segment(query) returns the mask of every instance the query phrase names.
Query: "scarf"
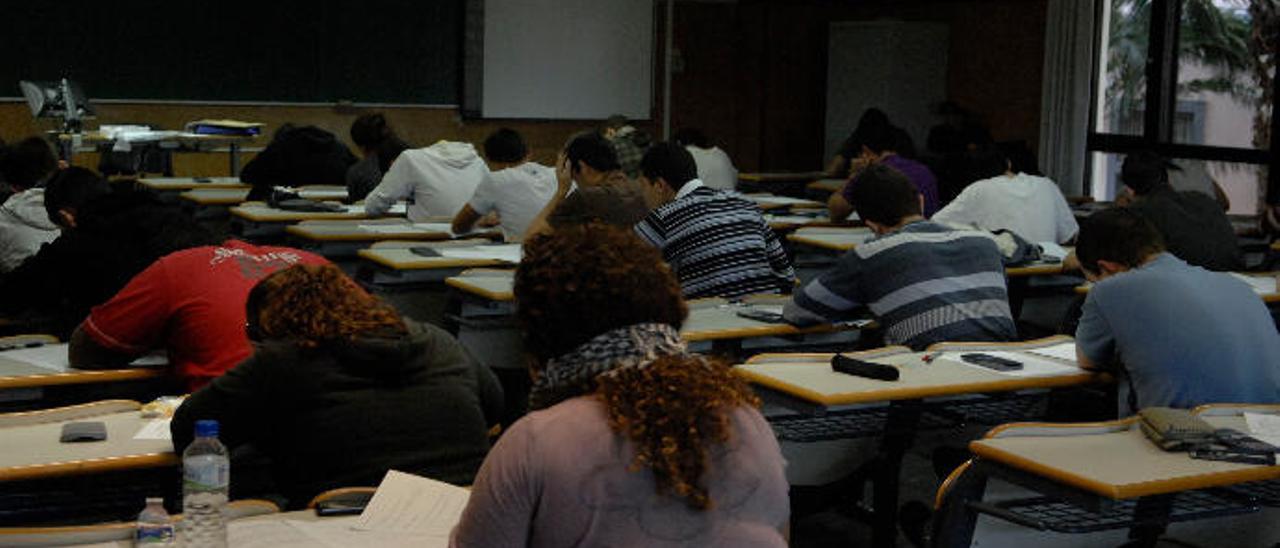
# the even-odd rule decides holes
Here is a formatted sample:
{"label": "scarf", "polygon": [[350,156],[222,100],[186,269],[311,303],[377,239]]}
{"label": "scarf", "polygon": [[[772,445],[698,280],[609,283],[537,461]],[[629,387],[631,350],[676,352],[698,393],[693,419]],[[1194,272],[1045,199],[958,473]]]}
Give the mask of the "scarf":
{"label": "scarf", "polygon": [[677,330],[666,324],[652,323],[641,323],[614,329],[596,336],[565,354],[549,360],[532,386],[529,401],[531,410],[544,409],[565,400],[593,391],[595,377],[620,369],[644,367],[660,357],[686,354],[686,347]]}

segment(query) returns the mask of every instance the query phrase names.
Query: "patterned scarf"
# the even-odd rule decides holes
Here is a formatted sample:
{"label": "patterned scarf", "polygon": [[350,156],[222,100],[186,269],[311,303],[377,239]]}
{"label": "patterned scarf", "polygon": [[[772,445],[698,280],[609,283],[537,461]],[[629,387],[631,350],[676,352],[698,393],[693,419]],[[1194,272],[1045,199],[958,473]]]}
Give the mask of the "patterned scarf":
{"label": "patterned scarf", "polygon": [[642,323],[615,329],[601,334],[565,354],[549,360],[538,378],[534,381],[529,398],[531,410],[544,409],[560,402],[595,390],[594,380],[597,376],[619,369],[643,367],[660,357],[686,354],[686,347],[677,330],[666,324]]}

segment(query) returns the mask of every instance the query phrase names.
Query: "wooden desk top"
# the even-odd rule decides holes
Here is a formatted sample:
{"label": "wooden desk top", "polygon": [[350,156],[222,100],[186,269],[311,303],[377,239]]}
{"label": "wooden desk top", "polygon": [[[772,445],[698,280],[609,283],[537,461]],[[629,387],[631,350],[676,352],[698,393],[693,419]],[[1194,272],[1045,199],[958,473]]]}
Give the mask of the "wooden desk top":
{"label": "wooden desk top", "polygon": [[786,237],[791,241],[824,249],[843,252],[853,248],[875,235],[870,228],[862,227],[804,227]]}
{"label": "wooden desk top", "polygon": [[513,288],[514,282],[514,271],[490,269],[472,269],[445,280],[446,284],[466,293],[499,302],[509,302],[514,300]]}
{"label": "wooden desk top", "polygon": [[[307,220],[362,219],[368,218],[365,213],[363,204],[345,205],[343,211],[331,212],[311,212],[289,211],[270,207],[262,202],[246,202],[241,205],[230,208],[231,215],[250,221],[267,223],[274,222],[295,222]],[[398,204],[388,212],[388,217],[404,216],[406,212],[404,204]]]}
{"label": "wooden desk top", "polygon": [[[1089,424],[1015,424],[999,427],[984,439],[972,442],[969,449],[977,456],[1112,499],[1124,499],[1270,479],[1280,478],[1280,466],[1263,466],[1191,459],[1187,453],[1162,451],[1147,440],[1136,425],[1136,416],[1124,420]],[[1205,420],[1218,427],[1229,427],[1248,432],[1242,416],[1204,416]],[[1280,413],[1280,406],[1271,406],[1270,413]]]}
{"label": "wooden desk top", "polygon": [[304,239],[321,242],[332,241],[436,240],[447,240],[453,238],[448,222],[422,223],[413,223],[401,218],[382,219],[336,220],[307,220],[286,228],[287,233]]}
{"label": "wooden desk top", "polygon": [[775,230],[789,230],[803,227],[818,226],[834,226],[828,217],[824,215],[815,217],[813,216],[793,215],[765,213],[764,217],[767,223]]}
{"label": "wooden desk top", "polygon": [[822,203],[811,200],[776,195],[764,193],[754,193],[752,194],[742,194],[743,197],[756,203],[759,208],[766,211],[770,210],[794,208],[811,209],[825,209],[826,205]]}
{"label": "wooden desk top", "polygon": [[[1241,272],[1237,273],[1233,272],[1233,275],[1259,279],[1260,280],[1270,278],[1275,282],[1272,286],[1271,290],[1264,289],[1261,284],[1256,285],[1250,284],[1254,292],[1261,298],[1264,303],[1280,303],[1280,272]],[[1082,295],[1087,294],[1092,288],[1092,283],[1085,283],[1075,287],[1075,293]]]}
{"label": "wooden desk top", "polygon": [[735,372],[749,381],[807,401],[827,406],[871,403],[987,392],[995,392],[1077,385],[1096,381],[1099,375],[1074,368],[1074,362],[1038,356],[1034,358],[1073,368],[1057,375],[1022,377],[998,373],[963,363],[956,356],[961,351],[991,351],[995,350],[1021,352],[1028,349],[1050,346],[1072,340],[1064,335],[1018,343],[943,343],[930,348],[930,352],[941,351],[941,355],[928,364],[922,359],[925,354],[899,346],[845,354],[849,356],[897,367],[901,375],[899,381],[880,381],[834,372],[829,364],[833,354],[761,354],[734,368]]}
{"label": "wooden desk top", "polygon": [[810,171],[808,172],[773,172],[739,173],[738,179],[742,181],[757,182],[775,182],[786,183],[809,182],[821,179],[827,176],[826,172],[820,171]]}
{"label": "wooden desk top", "polygon": [[179,458],[173,453],[171,440],[134,440],[134,436],[149,419],[143,419],[137,410],[87,417],[77,417],[75,421],[103,421],[107,430],[107,440],[99,442],[61,443],[59,437],[63,421],[0,428],[0,436],[6,441],[0,448],[0,482],[89,474],[120,470],[175,466],[179,464]]}
{"label": "wooden desk top", "polygon": [[61,385],[102,383],[159,378],[168,375],[167,367],[151,366],[141,366],[117,369],[87,370],[68,368],[64,370],[42,367],[5,356],[11,352],[0,352],[0,389],[28,388]]}
{"label": "wooden desk top", "polygon": [[809,183],[805,188],[815,191],[833,193],[841,191],[847,183],[846,179],[830,178],[825,178]]}
{"label": "wooden desk top", "polygon": [[[358,256],[384,267],[399,271],[496,266],[514,266],[514,264],[503,260],[487,258],[429,257],[415,254],[407,247],[376,247],[368,249],[363,249],[358,252]],[[453,247],[480,247],[493,244],[477,244],[471,243],[466,245]]]}
{"label": "wooden desk top", "polygon": [[227,205],[237,205],[243,203],[250,192],[250,188],[197,188],[180,193],[179,198],[204,206]]}
{"label": "wooden desk top", "polygon": [[238,177],[210,177],[204,178],[182,177],[162,177],[158,178],[146,178],[137,180],[138,184],[150,189],[160,191],[182,191],[196,189],[208,189],[251,188],[248,184],[241,182]]}

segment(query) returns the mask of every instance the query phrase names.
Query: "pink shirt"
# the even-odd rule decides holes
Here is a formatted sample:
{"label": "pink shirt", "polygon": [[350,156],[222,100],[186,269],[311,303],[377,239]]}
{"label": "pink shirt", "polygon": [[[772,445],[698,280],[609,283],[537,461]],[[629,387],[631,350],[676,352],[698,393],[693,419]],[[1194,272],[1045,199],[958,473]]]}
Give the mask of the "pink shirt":
{"label": "pink shirt", "polygon": [[451,538],[452,547],[528,546],[533,547],[588,546],[678,546],[786,547],[780,531],[789,520],[788,486],[784,473],[784,462],[772,430],[757,410],[744,407],[731,412],[729,441],[709,451],[710,465],[705,478],[713,504],[707,511],[691,510],[681,498],[657,495],[653,475],[647,468],[632,472],[627,470],[635,454],[633,442],[609,429],[603,403],[589,397],[578,397],[523,417],[503,435],[484,461],[472,490],[470,501]]}

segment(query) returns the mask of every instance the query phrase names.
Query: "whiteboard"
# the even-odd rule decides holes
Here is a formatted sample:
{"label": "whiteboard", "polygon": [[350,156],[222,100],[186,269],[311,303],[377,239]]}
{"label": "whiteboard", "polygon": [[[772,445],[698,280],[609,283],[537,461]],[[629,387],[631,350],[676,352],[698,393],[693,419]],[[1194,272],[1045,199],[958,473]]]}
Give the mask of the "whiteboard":
{"label": "whiteboard", "polygon": [[653,0],[484,0],[483,75],[480,114],[486,118],[602,119],[614,114],[622,114],[633,119],[649,119],[653,94],[654,9]]}

